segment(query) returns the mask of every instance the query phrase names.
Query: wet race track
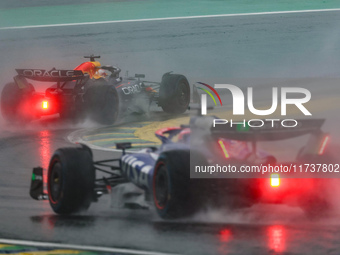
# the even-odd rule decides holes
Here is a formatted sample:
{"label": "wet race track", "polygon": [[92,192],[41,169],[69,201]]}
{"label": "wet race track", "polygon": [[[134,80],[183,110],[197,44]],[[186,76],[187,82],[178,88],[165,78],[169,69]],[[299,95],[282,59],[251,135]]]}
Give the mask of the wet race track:
{"label": "wet race track", "polygon": [[[148,80],[160,81],[162,74],[168,71],[185,74],[191,84],[197,81],[204,81],[212,84],[220,82],[234,84],[241,87],[290,86],[308,87],[317,100],[331,100],[339,96],[340,44],[339,26],[340,22],[340,12],[331,12],[283,14],[140,22],[7,30],[0,30],[0,50],[1,54],[0,75],[2,86],[15,75],[14,69],[19,67],[42,68],[73,68],[82,61],[82,56],[93,53],[102,55],[100,62],[119,66],[124,72],[145,73]],[[69,134],[80,129],[97,128],[94,123],[87,122],[77,125],[61,122],[53,117],[36,121],[24,127],[13,127],[1,121],[0,142],[0,238],[40,241],[122,248],[137,250],[184,254],[340,254],[340,210],[331,216],[313,221],[306,218],[301,209],[280,205],[258,205],[251,208],[232,212],[210,209],[197,214],[193,218],[176,221],[161,221],[153,210],[111,209],[109,197],[104,197],[86,213],[69,217],[55,215],[47,202],[39,202],[31,200],[28,193],[32,168],[39,165],[46,168],[53,151],[59,147],[72,145],[67,138]],[[334,144],[340,140],[337,130],[339,123],[338,111],[340,103],[336,100],[330,105],[314,105],[315,115],[328,118],[324,129],[331,132]],[[94,150],[95,159],[120,156],[118,152]],[[138,117],[137,121],[153,122],[156,115]]]}

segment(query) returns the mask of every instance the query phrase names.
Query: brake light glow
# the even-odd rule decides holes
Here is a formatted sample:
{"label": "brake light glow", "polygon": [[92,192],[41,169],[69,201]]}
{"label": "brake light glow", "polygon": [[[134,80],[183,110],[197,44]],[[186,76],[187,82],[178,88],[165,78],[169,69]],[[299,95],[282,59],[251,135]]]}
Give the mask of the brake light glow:
{"label": "brake light glow", "polygon": [[230,157],[225,145],[223,141],[224,140],[218,140],[218,142],[224,154],[225,158],[229,158]]}
{"label": "brake light glow", "polygon": [[271,174],[270,179],[270,183],[272,187],[276,187],[280,186],[280,179],[279,174]]}
{"label": "brake light glow", "polygon": [[42,104],[42,109],[48,109],[48,101],[43,101]]}
{"label": "brake light glow", "polygon": [[319,155],[323,155],[324,152],[329,140],[329,136],[327,136],[329,135],[325,136],[323,140],[320,148],[318,153]]}

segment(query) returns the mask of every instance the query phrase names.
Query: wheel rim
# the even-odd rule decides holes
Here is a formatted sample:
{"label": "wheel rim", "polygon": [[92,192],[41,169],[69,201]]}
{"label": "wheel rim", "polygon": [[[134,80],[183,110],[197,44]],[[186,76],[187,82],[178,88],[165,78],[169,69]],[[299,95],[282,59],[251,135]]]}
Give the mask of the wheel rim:
{"label": "wheel rim", "polygon": [[168,201],[169,193],[169,186],[167,169],[165,165],[163,164],[159,164],[159,165],[154,176],[154,198],[155,204],[158,209],[164,209],[166,206]]}
{"label": "wheel rim", "polygon": [[48,192],[50,200],[53,204],[57,203],[61,195],[62,185],[62,167],[60,163],[61,162],[56,161],[53,165],[50,172],[48,182]]}
{"label": "wheel rim", "polygon": [[187,84],[184,81],[179,84],[178,92],[179,98],[178,96],[179,100],[179,104],[182,106],[186,106],[187,105],[189,100],[188,99],[189,96]]}

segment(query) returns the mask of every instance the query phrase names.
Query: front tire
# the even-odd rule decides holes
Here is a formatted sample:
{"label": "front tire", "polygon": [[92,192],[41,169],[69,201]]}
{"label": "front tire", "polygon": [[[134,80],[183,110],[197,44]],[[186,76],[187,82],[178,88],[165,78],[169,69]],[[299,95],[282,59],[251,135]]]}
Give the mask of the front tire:
{"label": "front tire", "polygon": [[197,192],[202,192],[202,190],[198,190],[195,186],[196,182],[190,179],[190,151],[170,151],[161,154],[156,164],[153,179],[153,199],[158,214],[161,218],[168,219],[172,219],[191,216],[193,214],[200,208],[201,203]]}
{"label": "front tire", "polygon": [[54,212],[58,214],[69,214],[76,213],[82,210],[87,210],[94,198],[94,194],[95,172],[93,164],[92,156],[88,150],[83,148],[62,148],[57,150],[56,150],[50,162],[48,172],[48,195],[50,204]]}
{"label": "front tire", "polygon": [[172,114],[180,114],[185,112],[188,108],[190,101],[190,88],[189,83],[187,79],[184,75],[174,74],[170,74],[168,73],[163,75],[161,84],[160,89],[160,97],[159,102],[164,112]]}

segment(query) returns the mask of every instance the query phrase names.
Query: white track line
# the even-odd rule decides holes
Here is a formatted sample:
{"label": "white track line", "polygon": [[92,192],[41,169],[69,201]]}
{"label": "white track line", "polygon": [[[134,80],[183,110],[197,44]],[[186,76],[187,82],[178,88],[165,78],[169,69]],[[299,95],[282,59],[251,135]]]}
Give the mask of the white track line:
{"label": "white track line", "polygon": [[224,17],[248,16],[263,15],[287,14],[298,13],[306,13],[325,12],[340,11],[340,8],[335,8],[333,9],[325,9],[307,10],[285,11],[264,12],[248,13],[225,14],[209,15],[188,16],[176,17],[153,18],[147,19],[140,19],[120,20],[104,21],[92,22],[72,23],[56,24],[38,25],[22,26],[4,27],[0,28],[0,30],[27,29],[34,28],[62,27],[65,26],[71,26],[94,25],[102,24],[121,23],[135,22],[158,21],[174,20],[187,19],[209,18]]}
{"label": "white track line", "polygon": [[92,251],[99,252],[111,252],[123,254],[145,255],[174,255],[176,254],[165,253],[159,252],[145,251],[129,249],[115,248],[106,247],[90,246],[81,245],[65,244],[55,243],[43,242],[27,241],[23,240],[1,239],[0,238],[0,243],[5,244],[9,244],[27,246],[31,246],[49,248],[67,249],[78,250]]}

